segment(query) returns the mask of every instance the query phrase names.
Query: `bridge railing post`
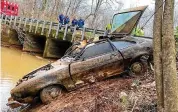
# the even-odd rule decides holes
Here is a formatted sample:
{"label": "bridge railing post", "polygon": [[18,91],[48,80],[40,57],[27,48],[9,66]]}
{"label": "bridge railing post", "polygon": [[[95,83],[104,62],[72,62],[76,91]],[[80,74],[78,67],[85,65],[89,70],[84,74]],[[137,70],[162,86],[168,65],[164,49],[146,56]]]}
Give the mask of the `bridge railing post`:
{"label": "bridge railing post", "polygon": [[82,35],[81,40],[84,40],[85,32],[85,27],[83,27],[82,31]]}
{"label": "bridge railing post", "polygon": [[25,22],[23,27],[23,31],[25,31],[26,27],[27,21],[28,18],[25,18]]}
{"label": "bridge railing post", "polygon": [[2,24],[3,20],[3,14],[1,14],[0,20],[0,24]]}
{"label": "bridge railing post", "polygon": [[5,25],[7,22],[7,15],[5,15]]}
{"label": "bridge railing post", "polygon": [[19,23],[18,27],[21,28],[21,26],[22,18],[20,17]]}
{"label": "bridge railing post", "polygon": [[55,38],[57,39],[60,27],[60,23],[58,23],[58,26],[57,26]]}
{"label": "bridge railing post", "polygon": [[94,29],[93,32],[92,37],[94,38],[96,33],[96,29]]}
{"label": "bridge railing post", "polygon": [[36,24],[35,31],[35,35],[37,33],[39,22],[39,21],[38,19]]}
{"label": "bridge railing post", "polygon": [[3,14],[0,15],[1,23],[3,20]]}
{"label": "bridge railing post", "polygon": [[50,22],[49,32],[48,33],[48,38],[50,36],[53,23],[54,22]]}
{"label": "bridge railing post", "polygon": [[3,14],[0,14],[0,19],[2,19],[3,18]]}
{"label": "bridge railing post", "polygon": [[31,17],[30,25],[29,32],[33,32],[30,30],[32,30],[32,26],[33,20]]}
{"label": "bridge railing post", "polygon": [[14,26],[16,26],[17,16],[15,16],[14,22]]}
{"label": "bridge railing post", "polygon": [[44,20],[43,23],[41,34],[42,36],[44,34],[45,22]]}
{"label": "bridge railing post", "polygon": [[65,25],[64,37],[63,35],[63,40],[66,40],[66,37],[68,28],[68,24]]}
{"label": "bridge railing post", "polygon": [[75,24],[73,31],[71,43],[72,41],[73,43],[74,39],[76,32],[77,26]]}
{"label": "bridge railing post", "polygon": [[9,25],[13,24],[12,23],[12,14],[10,17]]}
{"label": "bridge railing post", "polygon": [[103,35],[103,36],[107,36],[108,34],[108,30],[105,30],[104,34]]}
{"label": "bridge railing post", "polygon": [[10,16],[9,25],[11,25],[12,19],[12,15]]}

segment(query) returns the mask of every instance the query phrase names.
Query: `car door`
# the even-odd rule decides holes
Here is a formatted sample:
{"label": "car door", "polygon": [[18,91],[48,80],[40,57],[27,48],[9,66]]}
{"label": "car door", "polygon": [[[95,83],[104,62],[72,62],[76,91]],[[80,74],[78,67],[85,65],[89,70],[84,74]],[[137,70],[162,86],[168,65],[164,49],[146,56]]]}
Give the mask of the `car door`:
{"label": "car door", "polygon": [[96,81],[101,80],[103,79],[122,72],[124,68],[123,65],[123,59],[120,53],[116,50],[114,50],[110,43],[106,41],[103,42],[95,43],[94,43],[87,45],[83,53],[80,57],[81,60],[71,64],[70,66],[70,70],[73,80],[74,81],[76,86],[82,86],[86,84],[95,82]]}

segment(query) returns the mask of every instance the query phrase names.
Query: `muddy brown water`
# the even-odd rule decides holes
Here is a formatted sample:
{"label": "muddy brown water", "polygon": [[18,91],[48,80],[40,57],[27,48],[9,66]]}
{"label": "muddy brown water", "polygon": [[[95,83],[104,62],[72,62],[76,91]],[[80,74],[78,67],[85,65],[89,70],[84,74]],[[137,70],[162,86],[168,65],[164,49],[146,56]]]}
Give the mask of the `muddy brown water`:
{"label": "muddy brown water", "polygon": [[21,52],[21,50],[15,49],[13,48],[1,47],[1,67],[0,72],[1,70],[0,83],[0,92],[1,90],[0,99],[0,105],[1,111],[5,111],[9,108],[6,105],[7,101],[10,96],[10,91],[15,85],[18,80],[27,73],[39,67],[48,63],[49,63],[49,60],[44,59],[39,57],[39,56],[30,55],[29,53]]}

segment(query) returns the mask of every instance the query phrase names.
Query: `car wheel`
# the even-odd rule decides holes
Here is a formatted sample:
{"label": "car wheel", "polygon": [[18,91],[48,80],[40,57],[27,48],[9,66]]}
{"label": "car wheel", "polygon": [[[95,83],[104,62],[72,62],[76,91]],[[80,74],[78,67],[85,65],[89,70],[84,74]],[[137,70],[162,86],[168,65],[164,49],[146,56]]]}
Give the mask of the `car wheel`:
{"label": "car wheel", "polygon": [[130,74],[133,75],[144,75],[145,74],[147,70],[147,66],[146,62],[140,61],[135,61],[137,62],[133,62],[130,67]]}
{"label": "car wheel", "polygon": [[54,86],[49,86],[44,88],[40,93],[40,98],[42,102],[42,103],[47,104],[49,103],[58,97],[62,96],[63,92],[61,88],[58,86],[56,86],[52,85]]}

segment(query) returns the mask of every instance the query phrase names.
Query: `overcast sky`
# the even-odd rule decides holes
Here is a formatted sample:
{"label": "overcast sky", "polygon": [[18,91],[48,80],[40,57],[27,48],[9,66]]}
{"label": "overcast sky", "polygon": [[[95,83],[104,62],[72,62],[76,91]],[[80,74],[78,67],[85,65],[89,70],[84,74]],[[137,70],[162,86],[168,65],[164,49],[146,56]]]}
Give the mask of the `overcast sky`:
{"label": "overcast sky", "polygon": [[123,5],[124,3],[123,9],[128,8],[139,6],[148,5],[152,4],[155,2],[152,0],[123,0]]}

